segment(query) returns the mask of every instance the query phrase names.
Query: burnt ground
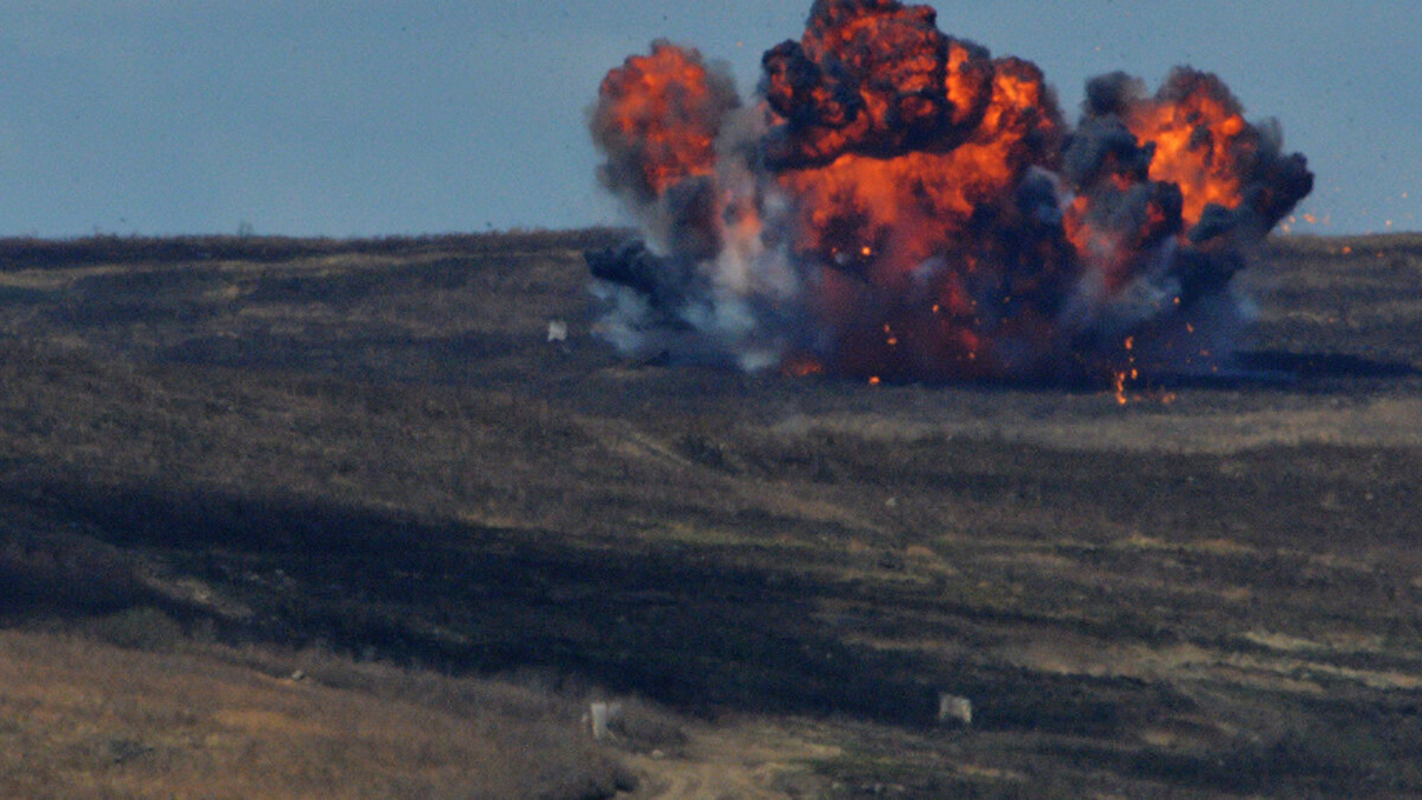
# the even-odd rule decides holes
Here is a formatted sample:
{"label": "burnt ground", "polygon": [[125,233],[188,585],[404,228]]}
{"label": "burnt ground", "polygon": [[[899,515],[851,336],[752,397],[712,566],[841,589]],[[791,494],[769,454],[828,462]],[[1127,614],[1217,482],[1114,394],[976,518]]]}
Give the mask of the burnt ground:
{"label": "burnt ground", "polygon": [[[616,241],[616,231],[358,241],[220,239],[0,242],[0,612],[10,626],[52,626],[133,607],[156,607],[189,629],[229,640],[309,645],[460,674],[539,673],[644,696],[708,721],[753,715],[811,724],[836,753],[805,764],[836,795],[959,796],[1422,795],[1422,238],[1278,239],[1244,278],[1259,315],[1225,374],[1134,387],[1124,407],[1107,387],[887,386],[622,362],[597,340],[581,250]],[[971,727],[937,725],[938,696],[947,692],[973,701]],[[546,342],[551,319],[570,323],[567,343]]]}

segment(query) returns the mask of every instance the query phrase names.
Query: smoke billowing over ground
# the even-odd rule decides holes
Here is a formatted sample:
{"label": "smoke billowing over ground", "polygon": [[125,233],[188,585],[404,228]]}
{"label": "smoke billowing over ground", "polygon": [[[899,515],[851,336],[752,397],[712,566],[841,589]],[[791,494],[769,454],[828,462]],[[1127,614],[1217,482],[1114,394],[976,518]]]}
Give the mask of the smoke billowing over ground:
{"label": "smoke billowing over ground", "polygon": [[1071,127],[1040,70],[1027,60],[993,57],[984,47],[939,31],[934,9],[886,0],[816,0],[803,37],[769,49],[755,95],[742,98],[726,69],[691,49],[660,41],[607,74],[591,119],[592,136],[606,158],[598,177],[638,221],[643,238],[612,250],[588,253],[588,264],[609,307],[599,329],[628,356],[887,380],[1132,381],[1147,375],[1208,372],[1223,363],[1242,314],[1230,279],[1252,259],[1254,247],[1313,188],[1304,156],[1284,153],[1279,125],[1246,121],[1241,105],[1217,76],[1180,67],[1155,92],[1124,72],[1090,80],[1079,121]]}

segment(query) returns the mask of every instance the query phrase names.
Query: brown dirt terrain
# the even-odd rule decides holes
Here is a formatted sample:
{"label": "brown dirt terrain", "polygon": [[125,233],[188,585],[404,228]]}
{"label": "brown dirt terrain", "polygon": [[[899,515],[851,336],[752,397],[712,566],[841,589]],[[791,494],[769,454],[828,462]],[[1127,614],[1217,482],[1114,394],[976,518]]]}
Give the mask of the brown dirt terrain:
{"label": "brown dirt terrain", "polygon": [[[188,777],[219,769],[272,795],[351,794],[362,784],[388,796],[608,796],[637,782],[635,797],[1402,796],[1422,791],[1422,236],[1277,240],[1243,276],[1259,310],[1235,364],[1216,376],[1134,386],[1124,407],[1107,387],[885,386],[621,362],[596,340],[581,250],[615,241],[614,231],[345,242],[226,238],[0,243],[0,606],[6,662],[0,688],[0,794],[241,795]],[[633,711],[611,743],[590,743],[577,712],[599,693],[623,698]],[[940,692],[972,700],[971,727],[937,724]],[[327,770],[275,757],[315,749]],[[246,749],[247,760],[204,744],[212,735]],[[546,341],[551,319],[569,323],[568,343]]]}

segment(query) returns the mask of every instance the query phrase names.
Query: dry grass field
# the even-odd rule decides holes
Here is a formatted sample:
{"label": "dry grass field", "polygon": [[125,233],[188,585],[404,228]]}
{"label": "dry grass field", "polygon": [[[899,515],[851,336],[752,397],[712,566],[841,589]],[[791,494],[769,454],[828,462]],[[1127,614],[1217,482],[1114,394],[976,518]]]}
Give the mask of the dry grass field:
{"label": "dry grass field", "polygon": [[[0,796],[898,797],[1422,796],[1422,236],[1275,240],[1243,279],[1259,310],[1234,367],[1215,377],[1132,387],[1124,406],[1109,387],[870,385],[620,361],[598,339],[581,251],[617,241],[614,230],[345,242],[229,238],[0,241]],[[581,717],[594,699],[618,699],[628,711],[610,740],[593,742]],[[938,723],[942,693],[972,700],[971,725]],[[547,342],[550,320],[568,323],[567,342]]]}

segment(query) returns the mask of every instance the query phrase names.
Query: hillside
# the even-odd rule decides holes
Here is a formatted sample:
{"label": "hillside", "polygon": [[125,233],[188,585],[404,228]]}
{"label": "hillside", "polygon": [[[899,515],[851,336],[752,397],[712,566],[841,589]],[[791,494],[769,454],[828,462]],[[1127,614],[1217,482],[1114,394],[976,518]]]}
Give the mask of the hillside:
{"label": "hillside", "polygon": [[[341,241],[218,238],[0,242],[0,678],[0,794],[127,795],[357,794],[423,796],[612,796],[715,796],[721,779],[739,796],[1055,796],[1404,795],[1422,791],[1422,368],[1422,237],[1279,238],[1243,278],[1259,309],[1234,368],[1214,377],[1131,387],[1121,405],[1111,387],[889,385],[623,362],[597,339],[582,250],[616,242],[616,231]],[[590,742],[578,718],[589,700],[605,696],[633,709],[613,744]],[[972,700],[971,726],[938,724],[942,693]],[[568,323],[567,342],[547,341],[552,320]],[[214,767],[248,782],[202,783]],[[469,723],[463,738],[417,737]],[[523,755],[480,762],[491,749]]]}

